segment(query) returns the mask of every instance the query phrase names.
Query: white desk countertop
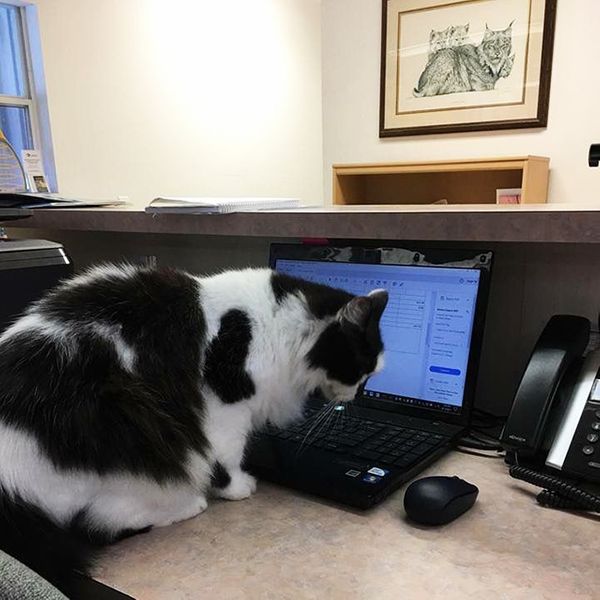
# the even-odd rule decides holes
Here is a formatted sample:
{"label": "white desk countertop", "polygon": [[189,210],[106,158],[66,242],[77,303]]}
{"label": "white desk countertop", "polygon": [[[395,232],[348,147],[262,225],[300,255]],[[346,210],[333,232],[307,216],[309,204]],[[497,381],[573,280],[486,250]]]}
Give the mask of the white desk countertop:
{"label": "white desk countertop", "polygon": [[401,489],[369,513],[354,512],[263,482],[253,498],[239,502],[214,500],[205,513],[191,520],[132,538],[110,547],[96,569],[97,578],[141,600],[301,600],[305,599],[350,600],[442,599],[447,600],[590,600],[600,598],[600,516],[570,514],[540,507],[535,501],[536,488],[511,479],[502,460],[451,453],[432,466],[425,474],[458,475],[480,487],[479,499],[471,511],[445,527],[429,529],[405,522]]}

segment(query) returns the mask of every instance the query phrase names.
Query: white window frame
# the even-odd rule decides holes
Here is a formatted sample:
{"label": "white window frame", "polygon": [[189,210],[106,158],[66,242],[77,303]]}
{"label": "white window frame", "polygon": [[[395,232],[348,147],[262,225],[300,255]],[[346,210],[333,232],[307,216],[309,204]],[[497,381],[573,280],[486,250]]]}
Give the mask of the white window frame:
{"label": "white window frame", "polygon": [[24,50],[24,65],[29,97],[25,98],[0,94],[0,105],[7,106],[27,107],[30,118],[30,126],[35,150],[40,151],[49,188],[53,192],[58,191],[56,172],[50,125],[45,78],[42,57],[40,32],[36,5],[22,0],[0,0],[1,4],[13,5],[19,8]]}

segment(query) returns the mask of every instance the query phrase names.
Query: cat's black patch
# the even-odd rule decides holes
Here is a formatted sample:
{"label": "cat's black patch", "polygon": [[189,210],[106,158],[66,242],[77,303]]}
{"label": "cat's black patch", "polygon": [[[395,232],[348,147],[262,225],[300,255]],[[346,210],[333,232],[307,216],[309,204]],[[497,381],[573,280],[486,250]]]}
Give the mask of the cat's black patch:
{"label": "cat's black patch", "polygon": [[354,385],[365,375],[372,373],[376,367],[377,359],[383,348],[379,327],[379,322],[387,301],[387,293],[381,292],[369,298],[358,298],[354,301],[367,302],[367,307],[362,317],[360,325],[347,320],[344,316],[329,325],[319,337],[308,355],[309,364],[313,367],[324,369],[329,377],[347,385]]}
{"label": "cat's black patch", "polygon": [[217,461],[213,467],[211,478],[211,487],[221,489],[226,487],[231,483],[231,478],[228,472],[225,468],[221,463]]}
{"label": "cat's black patch", "polygon": [[[102,473],[121,471],[148,476],[160,482],[187,478],[185,467],[190,449],[204,454],[207,442],[198,417],[202,415],[203,403],[199,390],[201,351],[205,333],[204,317],[200,305],[198,284],[191,276],[173,271],[140,269],[131,277],[103,279],[77,286],[59,289],[39,304],[38,312],[59,322],[71,320],[74,326],[64,348],[55,338],[25,331],[10,338],[0,346],[0,420],[34,434],[45,453],[59,469],[73,468]],[[85,325],[95,322],[118,328],[137,354],[133,373],[124,369],[113,346]],[[73,349],[68,356],[65,352],[65,346]]]}
{"label": "cat's black patch", "polygon": [[247,314],[240,310],[234,309],[227,312],[221,317],[219,330],[217,335],[211,342],[207,350],[205,362],[204,375],[207,382],[224,403],[234,403],[253,396],[255,392],[255,385],[245,368],[246,361],[252,336],[252,329],[250,320]]}
{"label": "cat's black patch", "polygon": [[29,567],[55,586],[70,598],[75,598],[72,582],[73,570],[85,574],[92,565],[96,550],[92,544],[60,527],[44,514],[42,510],[13,494],[9,495],[0,488],[0,545],[5,552]]}
{"label": "cat's black patch", "polygon": [[338,323],[332,323],[322,333],[309,353],[309,363],[312,367],[324,369],[329,377],[347,385],[355,385],[363,375],[370,373],[375,369],[378,351],[362,347],[361,335],[349,336],[344,332]]}
{"label": "cat's black patch", "polygon": [[314,316],[318,318],[335,315],[345,304],[353,298],[353,295],[345,291],[310,282],[281,273],[274,272],[271,277],[271,286],[276,300],[279,304],[284,300],[287,295],[294,294],[299,292],[303,293],[306,298],[309,309]]}

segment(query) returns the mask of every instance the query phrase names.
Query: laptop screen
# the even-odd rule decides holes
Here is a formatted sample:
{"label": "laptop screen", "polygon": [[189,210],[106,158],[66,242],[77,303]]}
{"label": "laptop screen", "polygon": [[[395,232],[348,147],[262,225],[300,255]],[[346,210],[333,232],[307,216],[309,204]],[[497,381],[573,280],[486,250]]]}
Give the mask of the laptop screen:
{"label": "laptop screen", "polygon": [[364,397],[422,409],[455,414],[460,414],[464,401],[473,332],[482,271],[478,268],[462,268],[456,266],[381,264],[276,258],[274,266],[278,271],[310,281],[340,288],[357,295],[365,295],[374,289],[383,288],[389,292],[389,300],[380,324],[385,350],[385,368],[367,380],[362,393]]}

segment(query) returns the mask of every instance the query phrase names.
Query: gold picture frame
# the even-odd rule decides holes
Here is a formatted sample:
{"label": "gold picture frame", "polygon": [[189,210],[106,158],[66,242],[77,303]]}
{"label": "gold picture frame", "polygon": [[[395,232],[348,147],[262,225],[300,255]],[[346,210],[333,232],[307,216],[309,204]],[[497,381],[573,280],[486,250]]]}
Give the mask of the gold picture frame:
{"label": "gold picture frame", "polygon": [[380,137],[384,137],[538,127],[547,126],[556,4],[556,0],[383,0],[380,111]]}

